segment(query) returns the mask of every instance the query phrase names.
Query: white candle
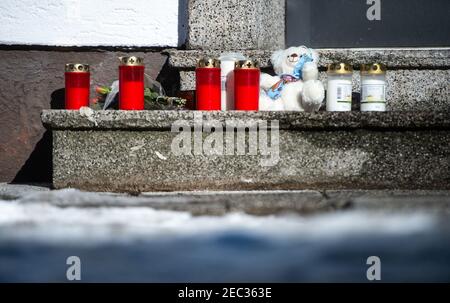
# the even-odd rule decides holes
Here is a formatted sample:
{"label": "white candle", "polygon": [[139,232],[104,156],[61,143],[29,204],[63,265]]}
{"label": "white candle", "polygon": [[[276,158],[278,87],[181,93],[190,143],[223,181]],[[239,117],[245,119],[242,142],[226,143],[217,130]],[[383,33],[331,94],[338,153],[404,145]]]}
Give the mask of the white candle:
{"label": "white candle", "polygon": [[386,69],[383,65],[379,64],[371,64],[367,65],[363,65],[361,68],[361,111],[386,111]]}
{"label": "white candle", "polygon": [[351,111],[352,99],[352,80],[353,70],[351,66],[345,63],[339,63],[337,64],[330,64],[328,67],[327,76],[327,88],[326,111]]}
{"label": "white candle", "polygon": [[242,60],[246,59],[244,55],[240,53],[224,53],[218,58],[221,62],[221,111],[231,110],[235,110],[234,101],[234,72],[235,61]]}

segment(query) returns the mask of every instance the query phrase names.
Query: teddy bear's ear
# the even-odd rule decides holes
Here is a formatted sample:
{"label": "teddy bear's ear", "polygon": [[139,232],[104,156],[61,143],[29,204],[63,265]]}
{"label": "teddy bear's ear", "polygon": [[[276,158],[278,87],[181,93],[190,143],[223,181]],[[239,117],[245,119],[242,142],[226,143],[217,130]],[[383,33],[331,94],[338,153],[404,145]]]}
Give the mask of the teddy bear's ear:
{"label": "teddy bear's ear", "polygon": [[272,54],[271,59],[270,59],[273,66],[274,70],[276,74],[281,74],[283,73],[282,68],[283,59],[285,58],[285,51],[283,50],[279,50],[277,51],[276,51]]}

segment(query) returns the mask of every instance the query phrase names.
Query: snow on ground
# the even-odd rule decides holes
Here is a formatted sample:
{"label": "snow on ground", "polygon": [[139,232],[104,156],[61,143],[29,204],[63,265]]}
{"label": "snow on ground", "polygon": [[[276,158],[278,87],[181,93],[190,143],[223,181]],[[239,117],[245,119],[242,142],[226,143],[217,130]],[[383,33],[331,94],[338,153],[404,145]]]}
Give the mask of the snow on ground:
{"label": "snow on ground", "polygon": [[197,217],[185,212],[180,212],[157,210],[145,207],[130,207],[126,208],[116,207],[85,208],[71,207],[62,208],[44,203],[22,203],[18,201],[0,201],[0,239],[20,239],[33,241],[54,242],[71,242],[84,244],[104,242],[129,241],[143,239],[167,239],[185,236],[205,236],[228,232],[243,232],[273,239],[312,238],[332,238],[344,235],[373,234],[381,234],[402,235],[429,230],[434,227],[436,223],[431,215],[421,213],[408,215],[400,214],[357,212],[343,212],[318,216],[303,217],[295,215],[257,217],[239,213],[233,213],[220,217],[203,216]]}
{"label": "snow on ground", "polygon": [[[21,281],[41,282],[50,281],[66,281],[66,257],[79,256],[82,261],[82,282],[96,281],[117,282],[121,281],[156,282],[277,282],[366,281],[367,260],[368,256],[379,256],[382,263],[382,281],[450,281],[450,222],[447,217],[421,211],[403,212],[344,211],[310,216],[287,215],[258,217],[240,213],[233,213],[220,217],[203,216],[197,217],[185,212],[166,211],[137,206],[115,208],[110,200],[109,207],[85,207],[86,200],[97,199],[96,204],[113,196],[67,190],[51,194],[44,192],[27,194],[14,200],[0,200],[0,282]],[[121,197],[130,201],[138,201],[139,197]]]}

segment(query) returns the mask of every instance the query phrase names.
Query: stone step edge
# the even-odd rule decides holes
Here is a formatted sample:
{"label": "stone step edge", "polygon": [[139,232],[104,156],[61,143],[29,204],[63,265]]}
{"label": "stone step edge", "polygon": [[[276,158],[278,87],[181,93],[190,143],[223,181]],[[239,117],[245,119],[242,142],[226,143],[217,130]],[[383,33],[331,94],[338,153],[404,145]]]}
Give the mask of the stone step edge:
{"label": "stone step edge", "polygon": [[[227,213],[239,211],[257,215],[266,215],[286,212],[295,212],[305,214],[351,210],[384,211],[412,211],[423,210],[440,212],[444,211],[450,207],[450,191],[446,190],[326,190],[322,191],[306,190],[230,191],[152,192],[134,193],[138,196],[122,194],[113,194],[98,192],[84,192],[73,189],[68,189],[48,191],[25,189],[26,194],[16,192],[21,190],[13,189],[12,193],[16,194],[15,200],[22,200],[29,204],[42,203],[42,201],[57,207],[89,208],[112,207],[120,208],[131,207],[141,207],[161,210],[184,211],[197,215],[223,215]],[[72,199],[68,198],[67,192],[77,195],[78,199]],[[0,190],[8,191],[8,185],[0,184]]]}
{"label": "stone step edge", "polygon": [[[320,55],[319,67],[324,68],[327,64],[338,61],[345,61],[350,63],[356,67],[364,63],[379,62],[386,64],[389,68],[408,69],[446,69],[450,68],[450,47],[444,47],[440,48],[359,48],[337,49],[317,49]],[[221,53],[229,51],[213,50],[187,50],[167,49],[162,52],[169,56],[168,62],[170,66],[181,69],[194,69],[199,58],[207,56],[218,57]],[[262,68],[271,68],[270,57],[273,51],[265,50],[235,50],[255,59],[260,63]]]}
{"label": "stone step edge", "polygon": [[[355,112],[319,112],[315,113],[295,112],[268,112],[224,111],[129,111],[110,110],[102,111],[88,111],[90,112],[67,110],[43,110],[41,114],[42,122],[47,129],[54,130],[126,130],[135,131],[145,130],[170,131],[175,122],[180,122],[190,127],[197,124],[220,127],[231,126],[235,123],[240,123],[246,126],[260,126],[261,121],[267,121],[268,128],[278,128],[284,130],[310,131],[323,130],[351,130],[362,129],[406,131],[411,130],[450,130],[450,111],[442,112]],[[275,119],[279,124],[277,125],[272,123]]]}

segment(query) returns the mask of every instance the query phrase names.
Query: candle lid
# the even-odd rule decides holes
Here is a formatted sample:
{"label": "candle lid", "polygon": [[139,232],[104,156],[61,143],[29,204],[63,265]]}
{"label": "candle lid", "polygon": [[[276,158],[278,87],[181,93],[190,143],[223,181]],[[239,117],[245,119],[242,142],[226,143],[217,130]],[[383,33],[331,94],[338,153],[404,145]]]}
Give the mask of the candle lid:
{"label": "candle lid", "polygon": [[203,58],[199,60],[197,64],[197,67],[202,68],[219,68],[220,66],[220,60],[213,58]]}
{"label": "candle lid", "polygon": [[223,52],[218,59],[222,62],[223,61],[232,61],[234,62],[238,60],[244,60],[248,59],[241,53],[235,52]]}
{"label": "candle lid", "polygon": [[375,63],[371,63],[373,64],[362,64],[361,67],[361,73],[364,74],[380,75],[385,74],[387,69],[385,65],[383,64]]}
{"label": "candle lid", "polygon": [[259,69],[259,64],[254,60],[239,60],[235,62],[235,69]]}
{"label": "candle lid", "polygon": [[349,63],[341,62],[339,63],[333,63],[328,65],[327,73],[342,74],[352,74],[353,72],[353,68]]}
{"label": "candle lid", "polygon": [[142,66],[144,65],[144,61],[142,57],[130,56],[126,56],[128,57],[119,57],[119,58],[121,65],[128,66]]}
{"label": "candle lid", "polygon": [[89,65],[87,64],[73,63],[69,63],[65,65],[65,71],[68,72],[89,72]]}

